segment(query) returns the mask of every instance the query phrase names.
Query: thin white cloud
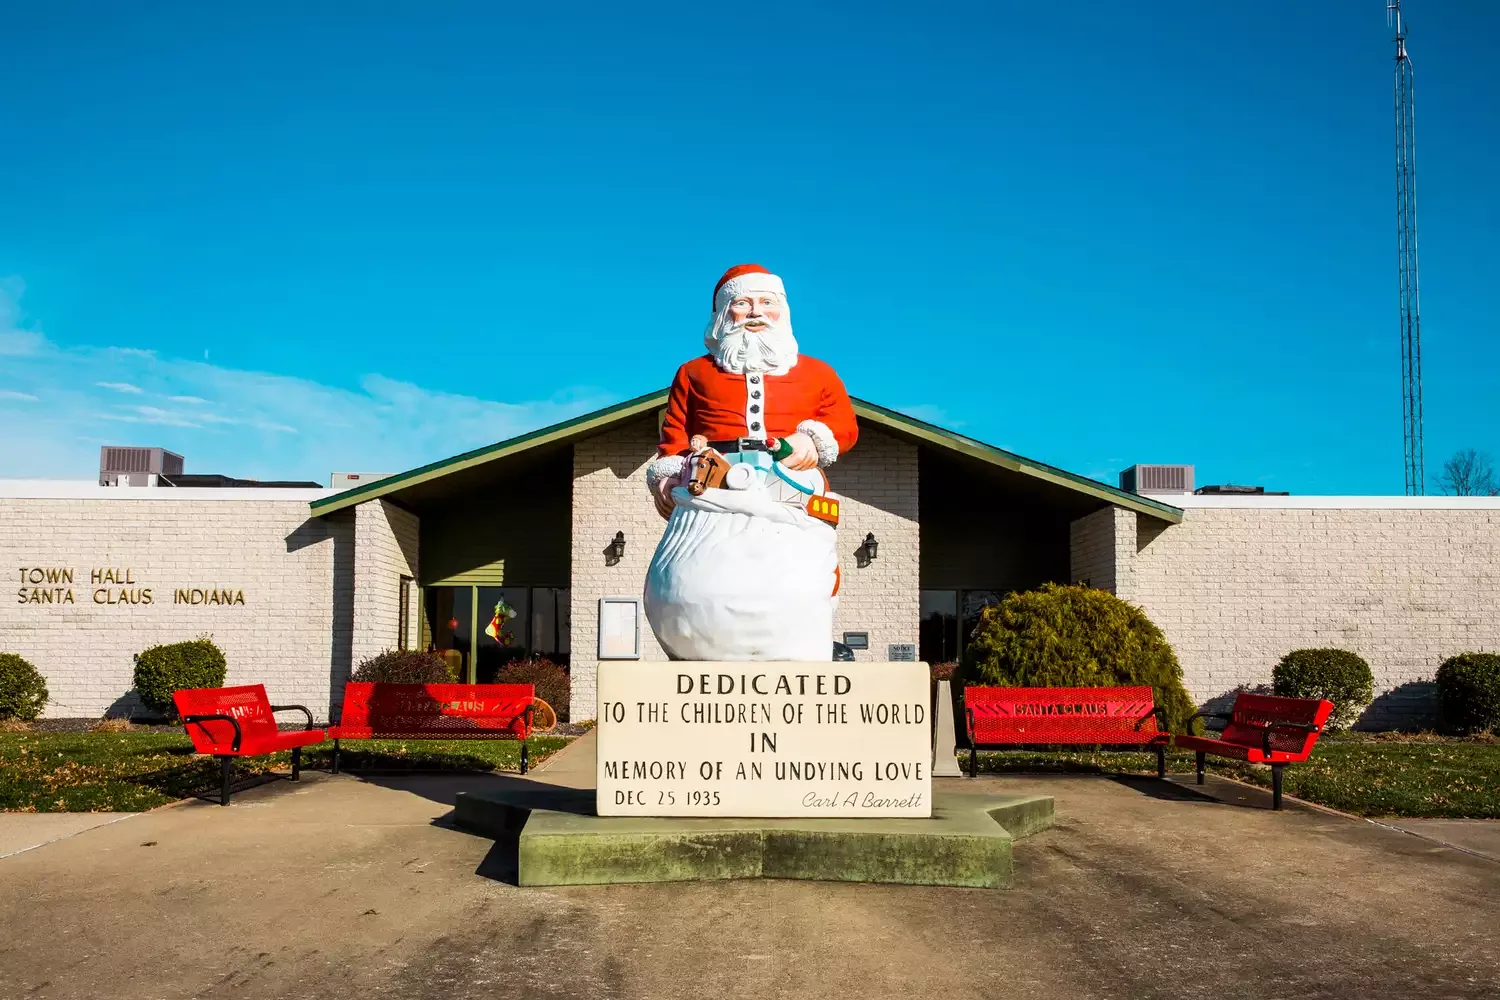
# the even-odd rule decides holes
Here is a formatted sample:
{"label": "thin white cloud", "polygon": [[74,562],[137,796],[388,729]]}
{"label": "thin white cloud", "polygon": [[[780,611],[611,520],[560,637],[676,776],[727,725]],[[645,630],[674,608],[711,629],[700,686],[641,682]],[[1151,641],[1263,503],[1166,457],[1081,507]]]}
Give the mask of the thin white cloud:
{"label": "thin white cloud", "polygon": [[[46,397],[49,405],[40,409],[14,394],[0,393],[0,422],[23,432],[0,434],[0,467],[8,477],[93,478],[101,445],[163,446],[185,456],[188,472],[221,473],[248,478],[326,480],[332,469],[407,469],[501,440],[617,401],[593,391],[575,389],[549,398],[516,402],[499,402],[428,389],[377,374],[364,375],[352,391],[293,376],[232,369],[131,348],[60,348],[40,338],[41,350],[5,363],[7,377]],[[20,329],[19,282],[0,286],[0,332]]]}
{"label": "thin white cloud", "polygon": [[19,299],[24,292],[24,283],[17,277],[0,278],[0,356],[25,357],[44,353],[50,345],[40,329],[22,327]]}
{"label": "thin white cloud", "polygon": [[894,407],[897,411],[925,422],[951,429],[963,426],[963,421],[957,421],[950,418],[944,408],[936,404],[920,403],[916,403],[908,405]]}
{"label": "thin white cloud", "polygon": [[35,402],[39,401],[39,397],[32,394],[11,390],[0,390],[0,400],[10,400],[28,402]]}

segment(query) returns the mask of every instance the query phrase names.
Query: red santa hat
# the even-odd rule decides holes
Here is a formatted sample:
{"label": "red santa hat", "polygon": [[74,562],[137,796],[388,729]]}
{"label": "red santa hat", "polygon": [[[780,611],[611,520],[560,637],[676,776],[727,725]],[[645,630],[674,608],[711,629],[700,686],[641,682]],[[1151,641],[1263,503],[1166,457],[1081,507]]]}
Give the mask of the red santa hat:
{"label": "red santa hat", "polygon": [[785,290],[781,279],[760,264],[741,264],[728,269],[715,286],[711,312],[716,314],[737,297],[746,293],[771,292],[785,300]]}

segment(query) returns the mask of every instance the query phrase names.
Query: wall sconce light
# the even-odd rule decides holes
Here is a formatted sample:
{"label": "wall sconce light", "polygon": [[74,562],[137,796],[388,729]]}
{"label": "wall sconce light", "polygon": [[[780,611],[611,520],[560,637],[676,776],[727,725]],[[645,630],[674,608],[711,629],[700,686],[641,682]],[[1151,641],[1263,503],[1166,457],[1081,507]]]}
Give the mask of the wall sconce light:
{"label": "wall sconce light", "polygon": [[611,543],[604,550],[607,565],[615,565],[620,562],[623,557],[625,549],[625,536],[623,532],[618,530]]}
{"label": "wall sconce light", "polygon": [[862,548],[867,560],[873,561],[877,557],[878,551],[878,543],[872,532],[866,534]]}

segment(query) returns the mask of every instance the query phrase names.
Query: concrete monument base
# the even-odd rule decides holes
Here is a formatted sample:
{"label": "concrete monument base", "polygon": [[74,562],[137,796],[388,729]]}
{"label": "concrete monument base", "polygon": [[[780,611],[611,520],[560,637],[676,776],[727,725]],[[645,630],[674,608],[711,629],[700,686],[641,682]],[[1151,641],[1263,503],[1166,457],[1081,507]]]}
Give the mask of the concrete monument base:
{"label": "concrete monument base", "polygon": [[1052,796],[983,794],[936,790],[931,818],[821,819],[599,817],[594,810],[595,790],[533,786],[457,795],[455,821],[461,827],[516,847],[518,884],[529,886],[768,878],[999,888],[1011,884],[1013,841],[1051,827],[1055,815]]}

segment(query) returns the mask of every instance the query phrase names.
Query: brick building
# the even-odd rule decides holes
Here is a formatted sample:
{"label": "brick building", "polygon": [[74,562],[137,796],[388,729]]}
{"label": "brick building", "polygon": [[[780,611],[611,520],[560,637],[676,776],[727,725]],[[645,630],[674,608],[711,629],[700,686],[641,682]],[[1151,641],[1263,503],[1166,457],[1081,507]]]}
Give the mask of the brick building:
{"label": "brick building", "polygon": [[[593,717],[602,598],[638,598],[662,526],[644,487],[666,393],[654,393],[563,424],[346,490],[128,488],[0,481],[0,546],[16,589],[0,613],[0,650],[20,652],[47,675],[51,716],[92,716],[131,708],[132,654],[152,644],[211,634],[228,654],[231,682],[265,682],[274,699],[336,710],[343,680],[359,660],[387,648],[433,646],[446,651],[467,677],[485,681],[509,657],[532,653],[571,665],[574,719]],[[1177,649],[1190,693],[1202,703],[1243,684],[1263,683],[1281,654],[1299,646],[1334,645],[1355,650],[1371,661],[1380,695],[1369,723],[1414,722],[1429,701],[1425,682],[1448,654],[1500,645],[1500,500],[1471,498],[1362,498],[1139,495],[1067,473],[858,400],[860,441],[831,471],[832,487],[845,498],[839,530],[842,582],[834,635],[865,661],[912,653],[931,661],[951,660],[980,609],[1008,592],[1050,581],[1087,581],[1142,606]],[[514,647],[505,649],[482,633],[497,599],[516,608]],[[666,659],[640,617],[640,657]]]}

